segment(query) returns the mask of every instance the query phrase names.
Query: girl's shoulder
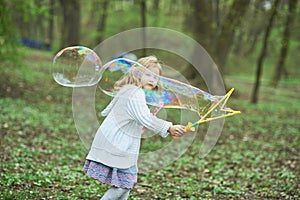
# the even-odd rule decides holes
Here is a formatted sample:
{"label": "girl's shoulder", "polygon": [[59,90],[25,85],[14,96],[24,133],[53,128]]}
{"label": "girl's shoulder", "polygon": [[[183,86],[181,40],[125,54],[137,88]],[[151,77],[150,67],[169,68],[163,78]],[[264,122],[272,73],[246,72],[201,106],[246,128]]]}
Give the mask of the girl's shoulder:
{"label": "girl's shoulder", "polygon": [[126,93],[128,92],[133,94],[136,93],[144,93],[142,89],[139,87],[135,85],[127,84],[128,85],[124,85],[120,90],[119,93],[123,93],[126,92]]}
{"label": "girl's shoulder", "polygon": [[124,85],[120,90],[117,95],[119,96],[123,96],[135,98],[145,98],[145,94],[143,90],[139,87],[134,85],[127,84],[129,85]]}
{"label": "girl's shoulder", "polygon": [[120,89],[123,90],[136,89],[142,89],[137,86],[132,84],[127,84],[125,85]]}

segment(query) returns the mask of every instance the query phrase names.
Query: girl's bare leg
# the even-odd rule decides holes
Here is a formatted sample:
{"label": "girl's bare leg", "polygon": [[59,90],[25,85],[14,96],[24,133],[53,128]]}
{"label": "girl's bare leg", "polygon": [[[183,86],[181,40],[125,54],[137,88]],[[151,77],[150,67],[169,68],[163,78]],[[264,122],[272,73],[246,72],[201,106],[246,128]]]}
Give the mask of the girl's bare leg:
{"label": "girl's bare leg", "polygon": [[101,199],[102,200],[127,200],[130,192],[130,189],[120,188],[118,188],[113,186],[108,190],[107,191]]}

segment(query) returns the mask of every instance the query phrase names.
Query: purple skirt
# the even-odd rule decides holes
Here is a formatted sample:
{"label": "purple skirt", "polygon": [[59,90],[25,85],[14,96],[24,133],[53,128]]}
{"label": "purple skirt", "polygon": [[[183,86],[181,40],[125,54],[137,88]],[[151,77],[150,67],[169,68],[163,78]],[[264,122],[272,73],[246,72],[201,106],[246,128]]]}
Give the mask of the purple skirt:
{"label": "purple skirt", "polygon": [[133,166],[127,169],[121,169],[110,167],[95,161],[87,160],[86,160],[84,165],[83,170],[87,175],[105,184],[121,188],[125,188],[130,189],[134,187],[134,186],[137,182],[137,167]]}

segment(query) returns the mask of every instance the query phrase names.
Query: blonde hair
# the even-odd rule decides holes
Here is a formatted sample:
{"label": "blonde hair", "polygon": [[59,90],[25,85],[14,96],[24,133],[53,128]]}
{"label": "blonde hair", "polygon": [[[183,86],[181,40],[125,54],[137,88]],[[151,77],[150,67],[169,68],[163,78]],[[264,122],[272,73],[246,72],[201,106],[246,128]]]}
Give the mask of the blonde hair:
{"label": "blonde hair", "polygon": [[[117,91],[121,89],[121,87],[127,84],[135,85],[139,87],[141,87],[141,78],[135,75],[139,69],[133,65],[129,71],[123,76],[123,78],[118,81],[114,84],[114,90]],[[159,74],[160,76],[162,72],[162,68],[158,60],[155,56],[149,56],[141,58],[140,58],[137,62],[142,65],[146,68],[148,69],[155,68],[159,69]]]}
{"label": "blonde hair", "polygon": [[147,56],[149,57],[144,57],[139,59],[138,62],[139,63],[145,67],[149,69],[150,68],[155,68],[159,69],[159,75],[163,74],[162,73],[162,68],[160,63],[156,57],[154,56]]}

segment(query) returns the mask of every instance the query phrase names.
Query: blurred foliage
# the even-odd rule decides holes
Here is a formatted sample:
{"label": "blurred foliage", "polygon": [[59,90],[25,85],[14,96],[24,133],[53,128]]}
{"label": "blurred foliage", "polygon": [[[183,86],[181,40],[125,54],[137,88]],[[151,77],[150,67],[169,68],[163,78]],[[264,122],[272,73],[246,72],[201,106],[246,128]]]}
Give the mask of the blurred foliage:
{"label": "blurred foliage", "polygon": [[9,1],[7,0],[1,0],[0,3],[0,60],[4,61],[5,60],[15,60],[17,57],[19,52],[17,50],[18,44],[19,46],[17,39],[17,31],[13,24],[13,22],[10,15],[10,10],[8,6],[7,5]]}
{"label": "blurred foliage", "polygon": [[[62,9],[59,1],[55,0],[44,0],[40,1],[30,0],[26,1],[16,0],[13,1],[1,0],[1,26],[0,45],[1,57],[12,60],[16,60],[12,57],[22,54],[16,45],[20,44],[20,38],[29,38],[35,41],[51,45],[51,49],[54,53],[59,50],[62,34],[61,25],[63,20]],[[147,10],[146,17],[148,26],[169,28],[181,32],[199,40],[200,43],[208,44],[206,50],[211,54],[213,59],[217,56],[212,54],[217,43],[220,32],[233,1],[214,1],[209,3],[210,12],[209,13],[211,31],[206,41],[194,31],[197,21],[193,15],[194,9],[192,2],[185,2],[181,0],[165,0],[151,1],[147,0]],[[102,17],[103,12],[102,8],[104,0],[92,0],[85,2],[80,2],[81,24],[81,29],[73,34],[80,34],[80,45],[86,46],[92,48],[101,43],[97,39],[100,34],[103,39],[107,39],[113,35],[129,29],[136,28],[141,26],[140,6],[139,1],[127,0],[122,1],[118,0],[110,1],[107,11],[106,27],[102,29],[103,33],[96,32]],[[239,57],[250,62],[249,68],[254,72],[259,50],[261,48],[262,34],[265,30],[269,12],[267,2],[252,0],[249,5],[247,10],[239,25],[234,29],[235,36],[232,43],[232,47],[229,51],[228,60],[225,73],[231,74],[240,70],[238,66],[232,64],[232,57]],[[266,76],[273,74],[279,54],[283,29],[286,15],[288,11],[287,6],[287,2],[282,2],[278,9],[278,14],[269,41],[269,48],[267,60],[270,64],[266,64]],[[299,50],[299,20],[295,19],[293,27],[289,54],[285,65],[288,72],[288,76],[299,76],[299,71],[296,67],[300,61],[296,54]],[[296,18],[300,17],[298,8]],[[53,19],[53,27],[49,25]],[[53,7],[53,13],[50,11]]]}

